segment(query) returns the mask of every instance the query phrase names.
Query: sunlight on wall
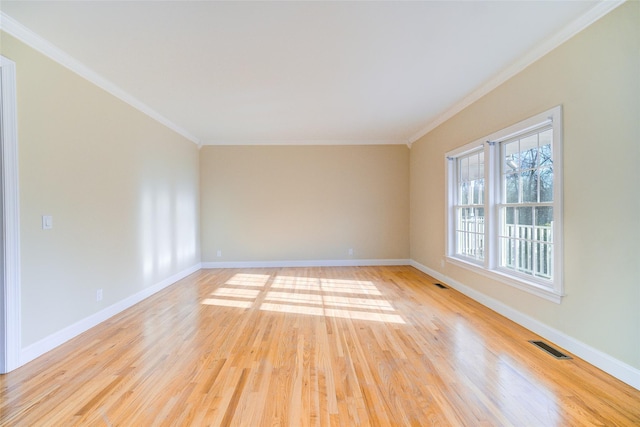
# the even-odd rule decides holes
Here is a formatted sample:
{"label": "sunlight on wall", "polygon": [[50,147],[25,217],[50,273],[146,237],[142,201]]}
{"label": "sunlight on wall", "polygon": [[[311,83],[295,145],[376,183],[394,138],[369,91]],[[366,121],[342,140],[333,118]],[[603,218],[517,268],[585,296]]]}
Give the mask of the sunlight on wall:
{"label": "sunlight on wall", "polygon": [[140,222],[141,237],[140,238],[142,245],[143,274],[146,279],[152,276],[155,269],[155,250],[156,246],[155,239],[153,215],[155,208],[154,201],[150,193],[144,193],[141,199]]}
{"label": "sunlight on wall", "polygon": [[176,220],[175,235],[174,239],[176,243],[176,255],[178,264],[182,264],[191,261],[196,254],[196,247],[197,243],[196,238],[197,230],[196,226],[197,220],[196,205],[196,201],[193,194],[179,193],[176,197]]}
{"label": "sunlight on wall", "polygon": [[140,198],[140,242],[144,280],[154,280],[172,273],[178,268],[183,268],[184,264],[193,259],[197,251],[197,225],[196,202],[195,196],[190,192],[175,193],[168,190],[146,189]]}
{"label": "sunlight on wall", "polygon": [[153,213],[154,221],[154,231],[156,242],[156,255],[158,271],[161,274],[168,272],[171,266],[173,259],[172,227],[173,223],[171,204],[169,194],[165,192],[156,193],[155,203],[157,207]]}
{"label": "sunlight on wall", "polygon": [[143,270],[144,278],[151,280],[159,275],[168,273],[173,263],[172,228],[171,202],[169,196],[166,192],[154,192],[148,191],[143,194],[141,201],[142,204],[140,214],[142,248]]}
{"label": "sunlight on wall", "polygon": [[[201,304],[248,309],[254,307],[262,311],[266,311],[373,321],[403,324],[405,323],[401,316],[389,312],[396,312],[390,302],[378,297],[382,294],[371,281],[342,280],[289,276],[275,276],[270,284],[271,276],[258,274],[236,274],[222,286],[213,291],[210,298],[203,300]],[[355,296],[333,295],[333,293],[350,294]]]}

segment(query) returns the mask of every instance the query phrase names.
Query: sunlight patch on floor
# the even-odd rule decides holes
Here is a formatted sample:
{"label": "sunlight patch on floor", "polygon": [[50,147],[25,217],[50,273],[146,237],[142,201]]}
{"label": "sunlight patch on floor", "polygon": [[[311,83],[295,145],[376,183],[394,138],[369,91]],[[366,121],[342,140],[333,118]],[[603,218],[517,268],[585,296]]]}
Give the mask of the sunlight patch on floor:
{"label": "sunlight patch on floor", "polygon": [[289,276],[277,276],[274,280],[271,286],[272,288],[298,290],[299,291],[308,291],[344,293],[368,295],[382,295],[372,282],[368,281],[324,279]]}
{"label": "sunlight patch on floor", "polygon": [[[270,283],[271,276],[267,274],[255,274],[237,273],[211,293],[212,298],[205,299],[201,304],[247,309],[259,304],[256,308],[262,311],[308,315],[404,324],[404,320],[400,315],[394,314],[395,310],[389,301],[381,298],[382,294],[372,281],[336,279],[324,279],[309,277],[283,276],[275,276]],[[264,301],[258,302],[260,296],[264,296]],[[333,295],[337,293],[354,295]]]}
{"label": "sunlight patch on floor", "polygon": [[236,274],[224,284],[229,285],[238,286],[255,287],[264,287],[268,281],[271,275],[259,274],[247,274],[240,273]]}

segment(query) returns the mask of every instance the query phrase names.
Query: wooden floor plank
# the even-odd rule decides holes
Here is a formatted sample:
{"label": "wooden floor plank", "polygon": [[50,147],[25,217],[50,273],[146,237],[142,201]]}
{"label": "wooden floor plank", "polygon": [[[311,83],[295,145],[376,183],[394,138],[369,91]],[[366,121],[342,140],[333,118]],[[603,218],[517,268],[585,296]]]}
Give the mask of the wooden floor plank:
{"label": "wooden floor plank", "polygon": [[410,267],[335,267],[327,268],[290,268],[201,270],[13,372],[0,376],[0,426],[80,425],[177,425],[290,426],[502,425],[507,426],[640,425],[640,392],[581,360],[556,360],[527,342],[538,337],[452,289],[436,288],[434,279]]}

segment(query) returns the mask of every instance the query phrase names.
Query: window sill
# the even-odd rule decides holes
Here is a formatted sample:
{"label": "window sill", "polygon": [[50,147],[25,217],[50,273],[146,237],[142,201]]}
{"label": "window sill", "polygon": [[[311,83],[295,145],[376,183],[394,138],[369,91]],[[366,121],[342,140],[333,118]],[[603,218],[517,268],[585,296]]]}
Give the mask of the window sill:
{"label": "window sill", "polygon": [[526,292],[557,304],[561,303],[563,295],[549,288],[534,282],[524,280],[501,272],[497,270],[488,270],[477,264],[456,257],[446,256],[447,262],[474,272],[488,278],[495,280]]}

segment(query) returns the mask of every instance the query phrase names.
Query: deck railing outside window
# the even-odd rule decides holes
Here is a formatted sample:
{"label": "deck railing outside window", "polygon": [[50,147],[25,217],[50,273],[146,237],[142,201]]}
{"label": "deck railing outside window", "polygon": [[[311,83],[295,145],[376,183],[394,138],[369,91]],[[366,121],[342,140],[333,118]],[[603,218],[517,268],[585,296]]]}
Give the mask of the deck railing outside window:
{"label": "deck railing outside window", "polygon": [[[501,237],[502,253],[501,266],[532,276],[548,279],[552,277],[553,265],[553,225],[541,226],[505,224],[505,235]],[[459,254],[477,260],[484,259],[485,241],[485,224],[484,217],[474,217],[466,219],[460,219],[457,236],[458,240],[457,245],[459,249]]]}

